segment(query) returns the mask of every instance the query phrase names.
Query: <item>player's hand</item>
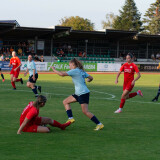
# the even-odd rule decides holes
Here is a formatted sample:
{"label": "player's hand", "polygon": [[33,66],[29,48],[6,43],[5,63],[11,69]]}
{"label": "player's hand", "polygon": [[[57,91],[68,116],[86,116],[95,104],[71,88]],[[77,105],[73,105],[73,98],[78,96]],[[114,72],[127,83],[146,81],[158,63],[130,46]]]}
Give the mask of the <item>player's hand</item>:
{"label": "player's hand", "polygon": [[133,87],[135,85],[135,81],[133,80],[131,84]]}
{"label": "player's hand", "polygon": [[53,69],[51,70],[55,70],[55,67],[54,66],[50,67]]}
{"label": "player's hand", "polygon": [[117,81],[116,79],[115,84],[118,84],[118,80]]}
{"label": "player's hand", "polygon": [[15,72],[17,69],[14,69]]}
{"label": "player's hand", "polygon": [[87,77],[87,82],[91,82],[92,80],[88,78]]}
{"label": "player's hand", "polygon": [[21,134],[21,132],[19,131],[17,131],[17,134]]}

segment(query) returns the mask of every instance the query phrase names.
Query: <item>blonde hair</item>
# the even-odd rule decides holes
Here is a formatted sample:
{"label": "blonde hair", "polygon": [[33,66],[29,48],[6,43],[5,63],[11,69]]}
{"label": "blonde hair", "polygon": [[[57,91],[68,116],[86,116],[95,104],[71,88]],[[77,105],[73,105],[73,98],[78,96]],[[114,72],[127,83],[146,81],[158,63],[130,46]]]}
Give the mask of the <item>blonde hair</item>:
{"label": "blonde hair", "polygon": [[70,63],[74,63],[75,65],[75,66],[84,71],[84,69],[83,65],[80,61],[75,58],[71,60],[70,59]]}
{"label": "blonde hair", "polygon": [[42,103],[46,103],[47,99],[45,96],[41,95],[39,95],[36,100],[35,102],[34,100],[33,106],[36,106],[34,107],[39,108],[40,104]]}

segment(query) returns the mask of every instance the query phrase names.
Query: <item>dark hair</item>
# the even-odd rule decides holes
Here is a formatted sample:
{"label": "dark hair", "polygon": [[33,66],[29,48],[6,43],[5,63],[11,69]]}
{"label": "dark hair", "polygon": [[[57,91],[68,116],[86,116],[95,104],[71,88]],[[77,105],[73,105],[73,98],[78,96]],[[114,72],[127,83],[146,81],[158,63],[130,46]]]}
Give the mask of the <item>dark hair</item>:
{"label": "dark hair", "polygon": [[83,66],[81,62],[75,58],[71,60],[70,59],[70,63],[74,63],[76,67],[78,67],[80,69],[84,70]]}
{"label": "dark hair", "polygon": [[129,53],[126,55],[131,57],[131,60],[133,58],[133,54],[131,53]]}
{"label": "dark hair", "polygon": [[36,102],[35,100],[33,104],[37,109],[41,103],[46,103],[47,99],[45,96],[41,95],[39,95],[36,100]]}

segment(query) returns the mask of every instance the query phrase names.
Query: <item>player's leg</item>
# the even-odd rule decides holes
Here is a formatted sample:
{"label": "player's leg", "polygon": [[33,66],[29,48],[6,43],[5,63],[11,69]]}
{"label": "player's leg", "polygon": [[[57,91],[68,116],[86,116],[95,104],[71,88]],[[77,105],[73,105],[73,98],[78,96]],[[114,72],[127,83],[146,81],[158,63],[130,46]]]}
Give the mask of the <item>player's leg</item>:
{"label": "player's leg", "polygon": [[143,97],[143,95],[141,91],[142,90],[138,90],[137,92],[130,93],[126,99],[129,99],[134,97],[138,95],[142,97]]}
{"label": "player's leg", "polygon": [[57,127],[63,130],[66,130],[64,129],[72,123],[70,122],[69,122],[62,124],[55,120],[53,120],[50,118],[45,117],[41,117],[41,125],[47,125],[48,124],[52,126]]}
{"label": "player's leg", "polygon": [[123,107],[127,98],[129,97],[129,92],[131,92],[125,89],[122,94],[121,99],[120,105],[118,110],[117,110],[113,113],[118,113],[122,112]]}
{"label": "player's leg", "polygon": [[90,112],[89,112],[88,108],[88,104],[84,103],[85,104],[81,104],[82,112],[91,120],[97,125],[95,129],[95,130],[99,130],[105,127],[104,126],[101,122],[100,124],[100,122],[95,115]]}
{"label": "player's leg", "polygon": [[158,101],[158,100],[160,93],[160,85],[159,83],[159,88],[156,96],[153,100],[152,98],[153,103],[154,101]]}
{"label": "player's leg", "polygon": [[4,82],[5,81],[3,73],[1,71],[1,67],[0,69],[0,73],[2,78],[2,82]]}
{"label": "player's leg", "polygon": [[13,76],[15,75],[11,74],[11,83],[14,90],[16,90],[15,82],[14,81],[14,77]]}
{"label": "player's leg", "polygon": [[[37,79],[33,82],[36,84],[38,77],[38,73],[35,74],[35,79]],[[41,86],[39,86],[35,85],[35,86],[39,91],[41,94]]]}
{"label": "player's leg", "polygon": [[38,96],[37,87],[35,87],[35,83],[28,82],[26,83],[30,83],[30,87],[35,95],[36,98]]}
{"label": "player's leg", "polygon": [[70,106],[70,102],[71,103],[77,102],[76,98],[72,96],[69,96],[69,97],[64,100],[63,99],[63,104],[65,108],[66,112],[68,116],[68,121],[66,122],[70,121],[71,123],[75,122],[74,118],[73,117],[72,111]]}
{"label": "player's leg", "polygon": [[51,130],[47,127],[42,126],[38,126],[37,128],[37,132],[40,133],[49,133],[50,131]]}
{"label": "player's leg", "polygon": [[20,71],[21,70],[18,70],[14,72],[14,82],[21,82],[22,85],[23,83],[23,79],[21,78],[18,79],[18,78]]}

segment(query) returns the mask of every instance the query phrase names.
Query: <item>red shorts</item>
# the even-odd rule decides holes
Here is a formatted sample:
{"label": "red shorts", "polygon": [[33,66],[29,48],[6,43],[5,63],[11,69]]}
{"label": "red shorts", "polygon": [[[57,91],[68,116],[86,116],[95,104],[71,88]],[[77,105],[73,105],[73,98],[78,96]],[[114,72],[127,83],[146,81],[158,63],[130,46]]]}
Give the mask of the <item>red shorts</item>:
{"label": "red shorts", "polygon": [[41,119],[43,118],[39,117],[35,117],[37,118],[33,121],[31,121],[24,127],[23,132],[37,132],[38,125],[39,127],[41,124]]}
{"label": "red shorts", "polygon": [[14,71],[13,67],[10,73],[11,74],[13,74],[13,77],[18,78],[20,70],[21,69],[16,69],[18,70]]}
{"label": "red shorts", "polygon": [[130,84],[133,82],[127,82],[129,83],[124,83],[123,86],[123,91],[126,90],[128,90],[130,93],[134,87],[135,86]]}

